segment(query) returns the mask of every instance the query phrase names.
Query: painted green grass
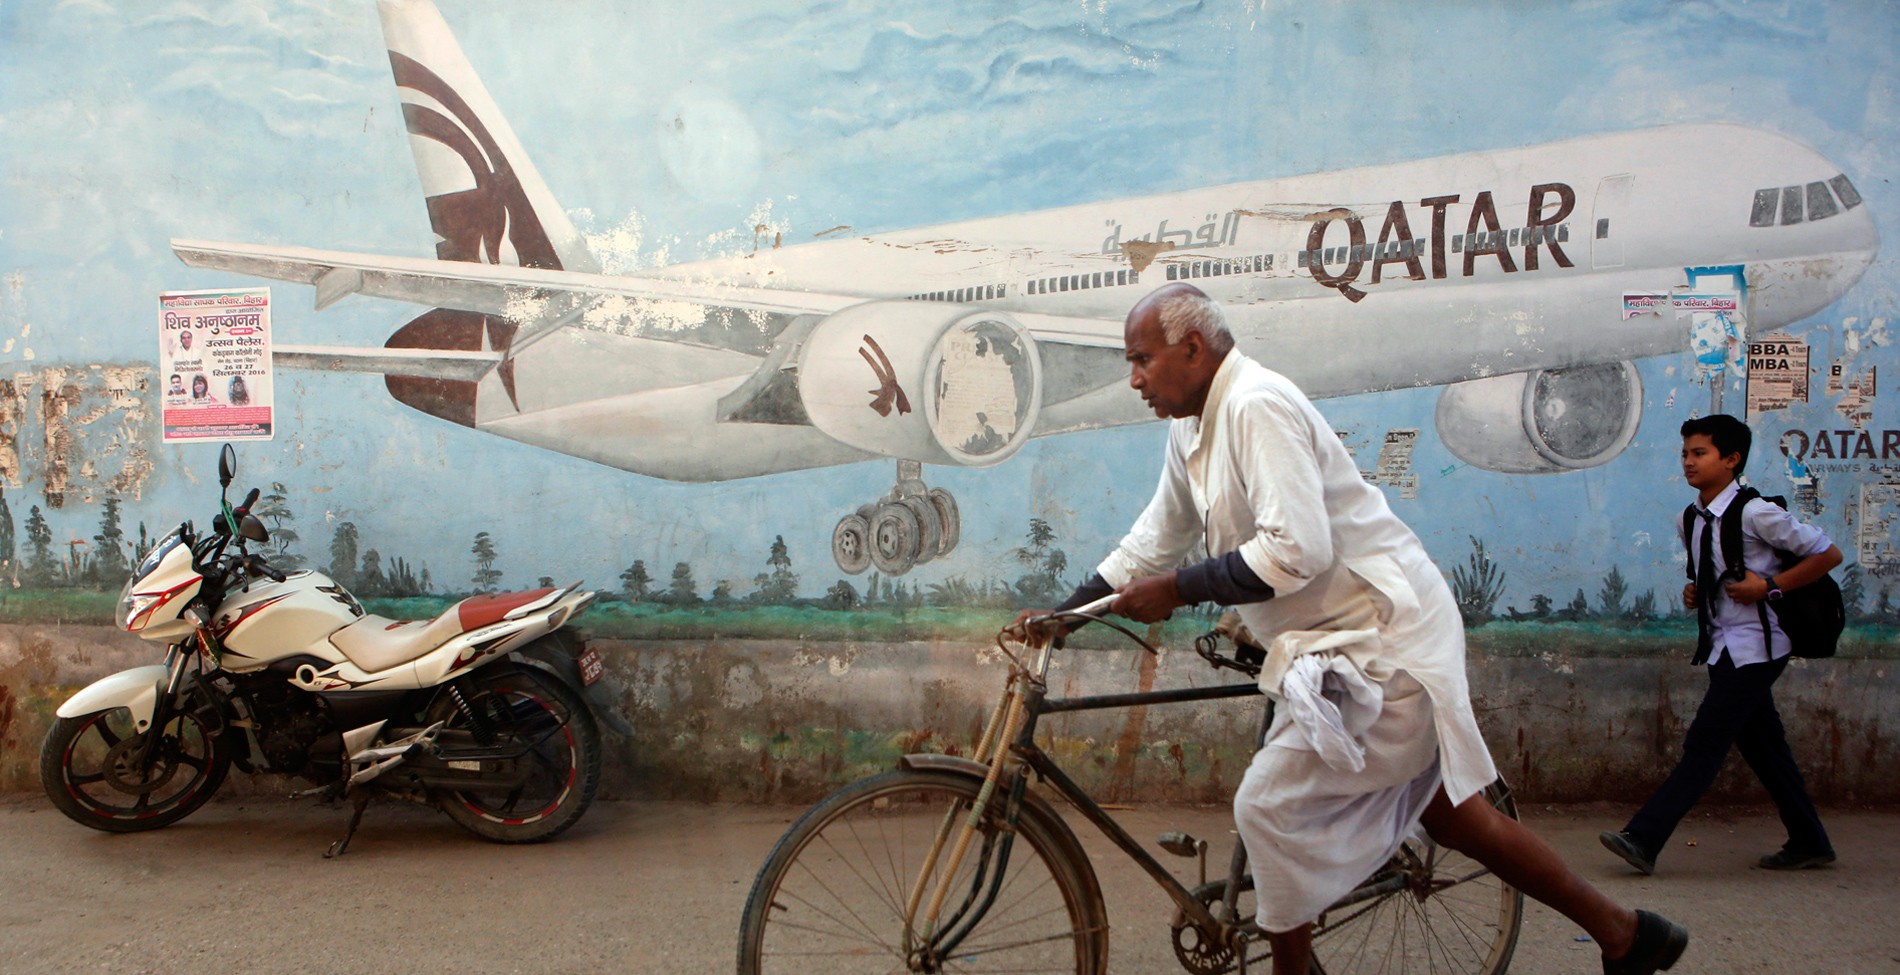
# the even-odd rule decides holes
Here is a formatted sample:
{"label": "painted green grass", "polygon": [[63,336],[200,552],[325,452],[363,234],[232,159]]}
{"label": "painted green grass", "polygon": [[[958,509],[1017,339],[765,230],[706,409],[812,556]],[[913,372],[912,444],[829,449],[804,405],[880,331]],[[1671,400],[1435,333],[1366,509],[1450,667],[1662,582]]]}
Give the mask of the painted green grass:
{"label": "painted green grass", "polygon": [[[993,608],[923,607],[897,609],[882,605],[843,612],[816,606],[700,605],[685,607],[615,601],[593,605],[577,622],[591,634],[614,640],[780,640],[820,643],[941,641],[987,645],[1015,612]],[[1468,640],[1474,652],[1497,656],[1647,657],[1686,654],[1695,640],[1695,620],[1686,616],[1640,622],[1606,621],[1493,621],[1470,630]],[[0,623],[114,625],[117,600],[116,593],[66,589],[0,589]],[[1849,626],[1838,650],[1842,657],[1900,659],[1900,627],[1866,622]],[[430,619],[451,608],[461,597],[426,596],[397,599],[364,599],[368,612],[395,619]],[[1160,627],[1159,645],[1188,651],[1194,638],[1212,627],[1213,616],[1181,615]],[[1072,636],[1070,645],[1091,650],[1133,646],[1125,637],[1097,625]],[[1149,627],[1130,627],[1153,640]]]}

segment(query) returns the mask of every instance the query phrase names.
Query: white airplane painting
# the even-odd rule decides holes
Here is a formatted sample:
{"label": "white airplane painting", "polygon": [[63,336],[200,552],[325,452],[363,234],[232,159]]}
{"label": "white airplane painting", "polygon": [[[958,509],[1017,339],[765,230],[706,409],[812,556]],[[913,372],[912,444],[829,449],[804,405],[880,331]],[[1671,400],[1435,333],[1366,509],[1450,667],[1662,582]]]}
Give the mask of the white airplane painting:
{"label": "white airplane painting", "polygon": [[705,483],[877,459],[896,460],[896,486],[837,521],[832,552],[841,570],[899,575],[956,549],[961,517],[953,496],[924,482],[923,467],[1000,465],[1033,438],[1153,420],[1126,384],[1121,319],[1139,297],[1167,281],[1188,280],[1224,304],[1242,350],[1286,374],[1316,398],[1442,385],[1438,433],[1459,460],[1493,471],[1555,473],[1607,464],[1633,439],[1643,399],[1635,360],[1689,349],[1687,317],[1625,314],[1625,295],[1683,293],[1704,269],[1721,269],[1741,285],[1749,331],[1762,335],[1815,313],[1848,292],[1879,251],[1874,220],[1842,168],[1792,138],[1736,124],[1679,125],[1065,207],[872,235],[824,234],[820,240],[621,275],[602,274],[433,5],[423,0],[379,3],[387,49],[438,247],[433,258],[177,239],[171,248],[188,265],[313,286],[318,310],[354,293],[428,309],[375,348],[277,346],[279,365],[381,373],[397,401],[451,423],[651,477]]}

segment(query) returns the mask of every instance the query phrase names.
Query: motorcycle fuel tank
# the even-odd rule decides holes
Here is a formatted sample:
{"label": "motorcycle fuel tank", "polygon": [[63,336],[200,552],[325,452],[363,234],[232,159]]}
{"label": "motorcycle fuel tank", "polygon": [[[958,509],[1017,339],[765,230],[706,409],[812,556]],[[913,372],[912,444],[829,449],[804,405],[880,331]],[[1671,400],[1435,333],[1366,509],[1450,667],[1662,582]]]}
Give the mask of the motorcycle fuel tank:
{"label": "motorcycle fuel tank", "polygon": [[223,668],[239,672],[255,670],[287,657],[309,655],[328,661],[342,660],[342,654],[327,640],[330,634],[364,615],[361,605],[346,589],[321,572],[305,570],[289,573],[284,583],[259,578],[228,594],[218,608],[214,628],[224,648]]}

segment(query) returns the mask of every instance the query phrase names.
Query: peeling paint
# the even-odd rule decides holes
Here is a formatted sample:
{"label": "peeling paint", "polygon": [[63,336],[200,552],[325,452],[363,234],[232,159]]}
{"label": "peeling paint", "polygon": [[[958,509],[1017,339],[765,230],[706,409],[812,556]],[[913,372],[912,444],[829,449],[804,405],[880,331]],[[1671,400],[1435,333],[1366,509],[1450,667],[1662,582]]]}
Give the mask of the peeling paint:
{"label": "peeling paint", "polygon": [[1152,242],[1139,240],[1123,241],[1120,246],[1130,263],[1132,270],[1138,273],[1147,269],[1158,255],[1175,249],[1175,244],[1171,241]]}
{"label": "peeling paint", "polygon": [[98,363],[83,367],[56,367],[14,372],[11,378],[0,379],[0,485],[20,489],[27,466],[41,471],[46,504],[55,509],[63,507],[70,496],[90,503],[106,492],[132,499],[140,498],[156,467],[148,445],[156,440],[155,416],[145,403],[155,377],[150,367]]}

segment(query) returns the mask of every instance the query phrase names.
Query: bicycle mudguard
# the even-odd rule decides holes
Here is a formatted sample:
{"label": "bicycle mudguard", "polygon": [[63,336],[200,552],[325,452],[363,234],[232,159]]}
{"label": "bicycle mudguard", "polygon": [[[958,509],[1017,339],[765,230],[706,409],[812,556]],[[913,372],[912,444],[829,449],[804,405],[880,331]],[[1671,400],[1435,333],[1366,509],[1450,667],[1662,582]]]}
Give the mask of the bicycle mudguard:
{"label": "bicycle mudguard", "polygon": [[151,723],[159,688],[167,678],[167,668],[162,665],[147,665],[111,674],[94,682],[61,704],[55,713],[62,718],[72,718],[123,706],[131,712],[137,730],[142,731]]}
{"label": "bicycle mudguard", "polygon": [[985,779],[989,772],[989,766],[965,757],[936,754],[908,754],[898,757],[898,768],[905,770],[939,771],[962,775],[980,780]]}

